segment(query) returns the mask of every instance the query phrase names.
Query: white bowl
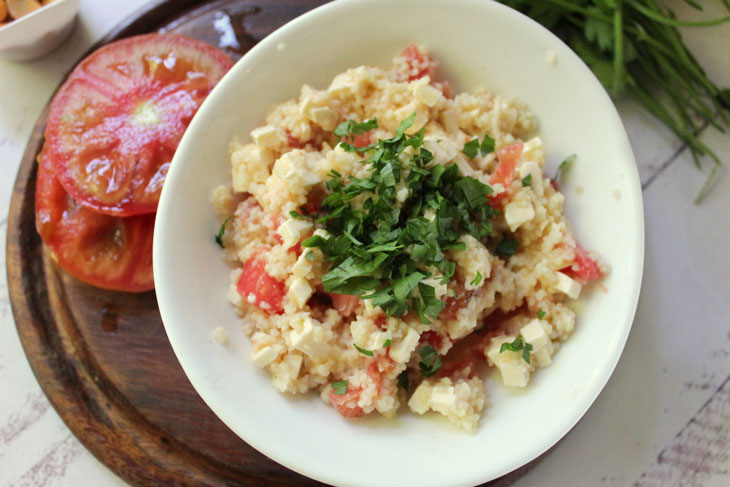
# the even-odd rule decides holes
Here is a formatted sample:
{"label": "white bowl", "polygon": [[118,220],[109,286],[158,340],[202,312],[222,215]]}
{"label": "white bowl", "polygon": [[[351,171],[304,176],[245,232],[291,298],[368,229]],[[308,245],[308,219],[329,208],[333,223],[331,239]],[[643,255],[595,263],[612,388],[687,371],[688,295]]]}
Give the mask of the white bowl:
{"label": "white bowl", "polygon": [[[263,40],[233,67],[204,103],[179,144],[161,196],[154,238],[154,266],[158,303],[171,344],[190,381],[211,409],[247,443],[286,467],[323,482],[354,486],[421,486],[474,485],[499,477],[539,456],[566,434],[588,409],[606,383],[619,358],[632,323],[639,292],[643,261],[643,208],[638,174],[627,137],[611,100],[587,67],[557,38],[535,22],[495,2],[479,0],[340,0],[303,15]],[[324,89],[335,74],[360,64],[389,66],[391,58],[411,43],[424,43],[441,64],[441,76],[452,81],[457,92],[482,87],[524,100],[538,117],[550,175],[565,156],[575,153],[579,156],[564,184],[566,211],[581,244],[600,253],[611,266],[611,273],[583,298],[574,335],[559,351],[550,367],[537,373],[526,391],[515,391],[488,380],[492,404],[473,436],[444,422],[404,413],[395,421],[373,419],[345,420],[313,394],[295,398],[275,392],[268,377],[248,359],[249,344],[227,299],[228,271],[213,237],[219,227],[208,199],[213,188],[230,180],[229,143],[233,136],[244,137],[262,122],[271,105],[297,96],[304,82]],[[230,335],[231,344],[223,348],[211,338],[211,329],[222,325]],[[556,53],[556,64],[546,62],[546,52]]]}
{"label": "white bowl", "polygon": [[14,21],[0,28],[0,57],[10,61],[31,61],[47,54],[59,47],[67,38],[72,30],[79,7],[79,0],[56,0],[56,1]]}

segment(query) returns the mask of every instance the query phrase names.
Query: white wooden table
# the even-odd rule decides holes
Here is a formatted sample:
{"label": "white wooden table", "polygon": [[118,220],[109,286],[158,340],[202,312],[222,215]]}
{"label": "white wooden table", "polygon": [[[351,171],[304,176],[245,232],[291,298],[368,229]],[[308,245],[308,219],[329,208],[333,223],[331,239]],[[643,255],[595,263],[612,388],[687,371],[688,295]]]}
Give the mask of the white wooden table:
{"label": "white wooden table", "polygon": [[[692,166],[691,156],[666,129],[630,101],[621,101],[618,106],[632,142],[643,184],[646,219],[646,256],[642,292],[633,329],[615,373],[589,412],[549,456],[515,485],[521,486],[657,486],[717,487],[730,485],[730,135],[706,128],[700,138],[714,148],[727,164],[706,200],[698,207],[691,202],[710,169],[709,161],[702,172]],[[122,486],[127,485],[96,460],[67,429],[48,402],[34,378],[18,340],[8,298],[5,270],[0,273],[0,485],[4,487],[33,487]],[[82,1],[80,20],[69,42],[49,57],[30,64],[0,63],[0,267],[5,268],[5,242],[10,196],[24,146],[39,115],[58,83],[81,54],[123,17],[140,7],[147,0]],[[716,84],[730,87],[730,23],[716,28],[685,31],[685,39]],[[707,5],[706,14],[727,14],[718,0],[700,0]],[[698,16],[677,0],[668,0],[681,17]]]}

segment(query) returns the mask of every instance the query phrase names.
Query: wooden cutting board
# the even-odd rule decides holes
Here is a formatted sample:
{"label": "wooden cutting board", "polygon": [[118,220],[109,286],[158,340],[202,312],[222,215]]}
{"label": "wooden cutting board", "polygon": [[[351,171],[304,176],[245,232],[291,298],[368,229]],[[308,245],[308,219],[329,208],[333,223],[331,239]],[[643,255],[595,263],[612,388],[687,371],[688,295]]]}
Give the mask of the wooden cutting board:
{"label": "wooden cutting board", "polygon": [[[136,295],[106,291],[83,284],[55,267],[35,230],[34,201],[37,156],[42,145],[47,109],[37,123],[24,153],[14,189],[8,220],[7,257],[9,293],[19,337],[34,373],[45,394],[70,429],[94,455],[127,482],[135,486],[301,486],[321,484],[290,471],[254,450],[226,427],[205,405],[183,373],[165,334],[153,292]],[[182,33],[205,41],[224,49],[235,60],[276,28],[326,0],[221,0],[215,1],[169,0],[155,2],[114,28],[96,47],[119,38],[155,31]],[[490,484],[506,486],[524,474],[535,462]]]}

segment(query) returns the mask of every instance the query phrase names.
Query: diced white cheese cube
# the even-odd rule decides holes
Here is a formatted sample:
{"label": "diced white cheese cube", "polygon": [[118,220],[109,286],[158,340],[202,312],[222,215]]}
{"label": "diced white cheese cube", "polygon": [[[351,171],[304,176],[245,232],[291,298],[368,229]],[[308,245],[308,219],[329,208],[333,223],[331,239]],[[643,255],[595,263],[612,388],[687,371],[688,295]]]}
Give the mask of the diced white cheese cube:
{"label": "diced white cheese cube", "polygon": [[281,145],[283,140],[278,130],[274,127],[266,125],[255,129],[251,132],[251,136],[256,144],[262,147],[273,148]]}
{"label": "diced white cheese cube", "polygon": [[316,108],[311,108],[311,120],[325,130],[328,131],[334,130],[338,120],[338,114],[330,108],[326,107],[320,107]]}
{"label": "diced white cheese cube", "polygon": [[433,107],[442,97],[442,92],[429,84],[431,78],[427,77],[424,77],[411,83],[409,88],[415,97],[417,99],[429,107]]}
{"label": "diced white cheese cube", "polygon": [[520,159],[522,161],[532,161],[541,166],[544,160],[544,148],[542,140],[539,136],[535,136],[524,143],[522,153]]}
{"label": "diced white cheese cube", "polygon": [[301,351],[314,358],[328,355],[330,351],[330,347],[327,341],[326,331],[320,323],[310,318],[306,318],[297,329],[291,331],[290,336],[293,347]]}
{"label": "diced white cheese cube", "polygon": [[443,137],[432,135],[424,136],[423,148],[424,147],[433,154],[435,163],[441,164],[445,165],[454,159],[459,152],[459,150],[449,137],[443,136]]}
{"label": "diced white cheese cube", "polygon": [[513,232],[521,225],[531,220],[535,217],[535,212],[533,207],[529,200],[518,200],[509,202],[505,207],[504,213],[505,219],[511,231]]}
{"label": "diced white cheese cube", "polygon": [[514,352],[509,350],[501,351],[500,350],[503,343],[511,343],[515,338],[507,336],[493,339],[486,351],[486,355],[494,366],[500,371],[505,385],[519,387],[525,387],[529,381],[530,375],[528,365],[522,358],[522,352]]}
{"label": "diced white cheese cube", "polygon": [[550,365],[552,361],[551,358],[551,353],[549,349],[552,347],[545,346],[534,352],[534,354],[540,367],[546,367]]}
{"label": "diced white cheese cube", "polygon": [[[305,249],[299,257],[292,268],[292,274],[297,277],[303,278],[305,275],[311,271],[313,267],[314,251],[312,250]],[[312,261],[306,256],[310,254],[310,251],[312,256]]]}
{"label": "diced white cheese cube", "polygon": [[421,110],[419,110],[418,104],[414,101],[396,110],[393,114],[397,122],[399,123],[411,116],[415,112],[416,114],[414,122],[406,131],[407,134],[414,134],[420,130],[428,122],[428,118],[424,110],[425,110],[421,105]]}
{"label": "diced white cheese cube", "polygon": [[265,346],[259,349],[254,348],[251,352],[250,357],[253,363],[257,366],[262,368],[266,366],[275,360],[279,356],[275,349],[271,346]]}
{"label": "diced white cheese cube", "polygon": [[228,342],[228,335],[224,327],[219,326],[210,331],[213,337],[219,344],[224,345]]}
{"label": "diced white cheese cube", "polygon": [[520,179],[525,179],[529,174],[531,178],[531,183],[530,185],[535,195],[540,196],[544,195],[543,178],[543,174],[538,164],[532,161],[527,161],[519,166],[517,169]]}
{"label": "diced white cheese cube", "polygon": [[520,333],[526,342],[532,345],[534,351],[543,348],[549,340],[549,338],[545,332],[545,330],[538,319],[533,319],[526,325],[520,329]]}
{"label": "diced white cheese cube", "polygon": [[390,349],[390,357],[395,361],[399,363],[406,363],[409,359],[411,354],[416,347],[420,337],[420,333],[409,327],[405,336],[400,341],[394,341]]}
{"label": "diced white cheese cube", "polygon": [[524,387],[528,384],[530,376],[527,366],[517,362],[503,363],[499,368],[505,385],[516,387]]}
{"label": "diced white cheese cube", "polygon": [[364,93],[366,85],[370,81],[370,77],[366,68],[362,67],[351,69],[334,77],[328,89],[331,94],[338,96],[345,96],[350,94],[358,96]]}
{"label": "diced white cheese cube", "polygon": [[431,395],[431,401],[432,405],[435,410],[443,410],[458,414],[456,410],[457,398],[454,392],[454,386],[435,386]]}
{"label": "diced white cheese cube", "polygon": [[[399,188],[396,192],[395,196],[397,201],[401,203],[405,202],[409,195],[409,189],[403,185],[403,186]],[[401,184],[403,183],[398,183]]]}
{"label": "diced white cheese cube", "polygon": [[297,244],[302,238],[313,226],[311,222],[307,220],[291,218],[287,220],[278,227],[277,232],[282,237],[282,243],[287,249]]}
{"label": "diced white cheese cube", "polygon": [[455,133],[459,130],[458,116],[456,110],[451,108],[444,110],[441,114],[441,121],[447,133]]}
{"label": "diced white cheese cube", "polygon": [[288,296],[296,305],[299,309],[303,308],[313,293],[313,289],[305,279],[301,278],[295,278],[291,284],[288,292]]}
{"label": "diced white cheese cube", "polygon": [[557,280],[556,289],[562,292],[572,299],[577,299],[580,293],[582,288],[581,284],[576,281],[565,274],[561,272],[556,272]]}

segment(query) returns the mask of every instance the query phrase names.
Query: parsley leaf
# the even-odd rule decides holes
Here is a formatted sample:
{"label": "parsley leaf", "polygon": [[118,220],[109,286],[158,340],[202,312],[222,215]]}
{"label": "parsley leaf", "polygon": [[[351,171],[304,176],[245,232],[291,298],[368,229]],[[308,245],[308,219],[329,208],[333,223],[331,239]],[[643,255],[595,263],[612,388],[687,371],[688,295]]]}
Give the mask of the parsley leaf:
{"label": "parsley leaf", "polygon": [[577,154],[572,154],[564,159],[559,166],[554,179],[556,181],[562,176],[567,173],[577,159]]}
{"label": "parsley leaf", "polygon": [[419,368],[423,377],[430,377],[436,374],[442,365],[441,358],[432,345],[426,345],[419,349],[419,354],[422,360],[419,364]]}
{"label": "parsley leaf", "polygon": [[494,152],[496,145],[496,141],[489,136],[485,134],[484,138],[479,146],[480,154],[483,156],[492,152]]}
{"label": "parsley leaf", "polygon": [[219,230],[215,236],[215,240],[218,245],[222,248],[225,248],[224,241],[223,243],[223,238],[227,224],[231,218],[231,216],[228,216],[221,225],[219,229]]}
{"label": "parsley leaf", "polygon": [[466,155],[468,158],[473,159],[477,154],[479,150],[480,146],[478,139],[479,138],[475,138],[465,143],[461,152]]}
{"label": "parsley leaf", "polygon": [[538,318],[538,319],[543,320],[546,315],[546,311],[542,310],[538,310],[536,314]]}
{"label": "parsley leaf", "polygon": [[340,381],[336,381],[331,384],[332,390],[333,390],[335,395],[344,395],[347,391],[348,384],[348,380],[338,380]]}
{"label": "parsley leaf", "polygon": [[483,277],[479,271],[478,271],[476,275],[470,284],[474,286],[478,286],[481,282],[483,278]]}
{"label": "parsley leaf", "polygon": [[532,178],[532,174],[528,174],[521,180],[522,184],[523,187],[527,187],[531,186]]}
{"label": "parsley leaf", "polygon": [[388,339],[384,342],[383,346],[384,348],[387,347],[391,346],[392,342],[392,339]]}
{"label": "parsley leaf", "polygon": [[356,344],[353,344],[354,348],[358,350],[361,354],[368,356],[374,356],[374,352],[360,347]]}
{"label": "parsley leaf", "polygon": [[408,391],[410,383],[407,370],[404,370],[398,375],[397,380],[398,386],[405,390],[406,391]]}
{"label": "parsley leaf", "polygon": [[514,239],[510,238],[505,238],[496,246],[495,253],[499,256],[503,258],[508,258],[515,254],[517,250],[518,246],[518,242]]}
{"label": "parsley leaf", "polygon": [[519,352],[522,351],[522,358],[526,363],[530,364],[530,353],[533,348],[532,344],[524,342],[521,336],[517,336],[512,343],[506,342],[501,345],[500,349],[500,353],[507,351]]}

